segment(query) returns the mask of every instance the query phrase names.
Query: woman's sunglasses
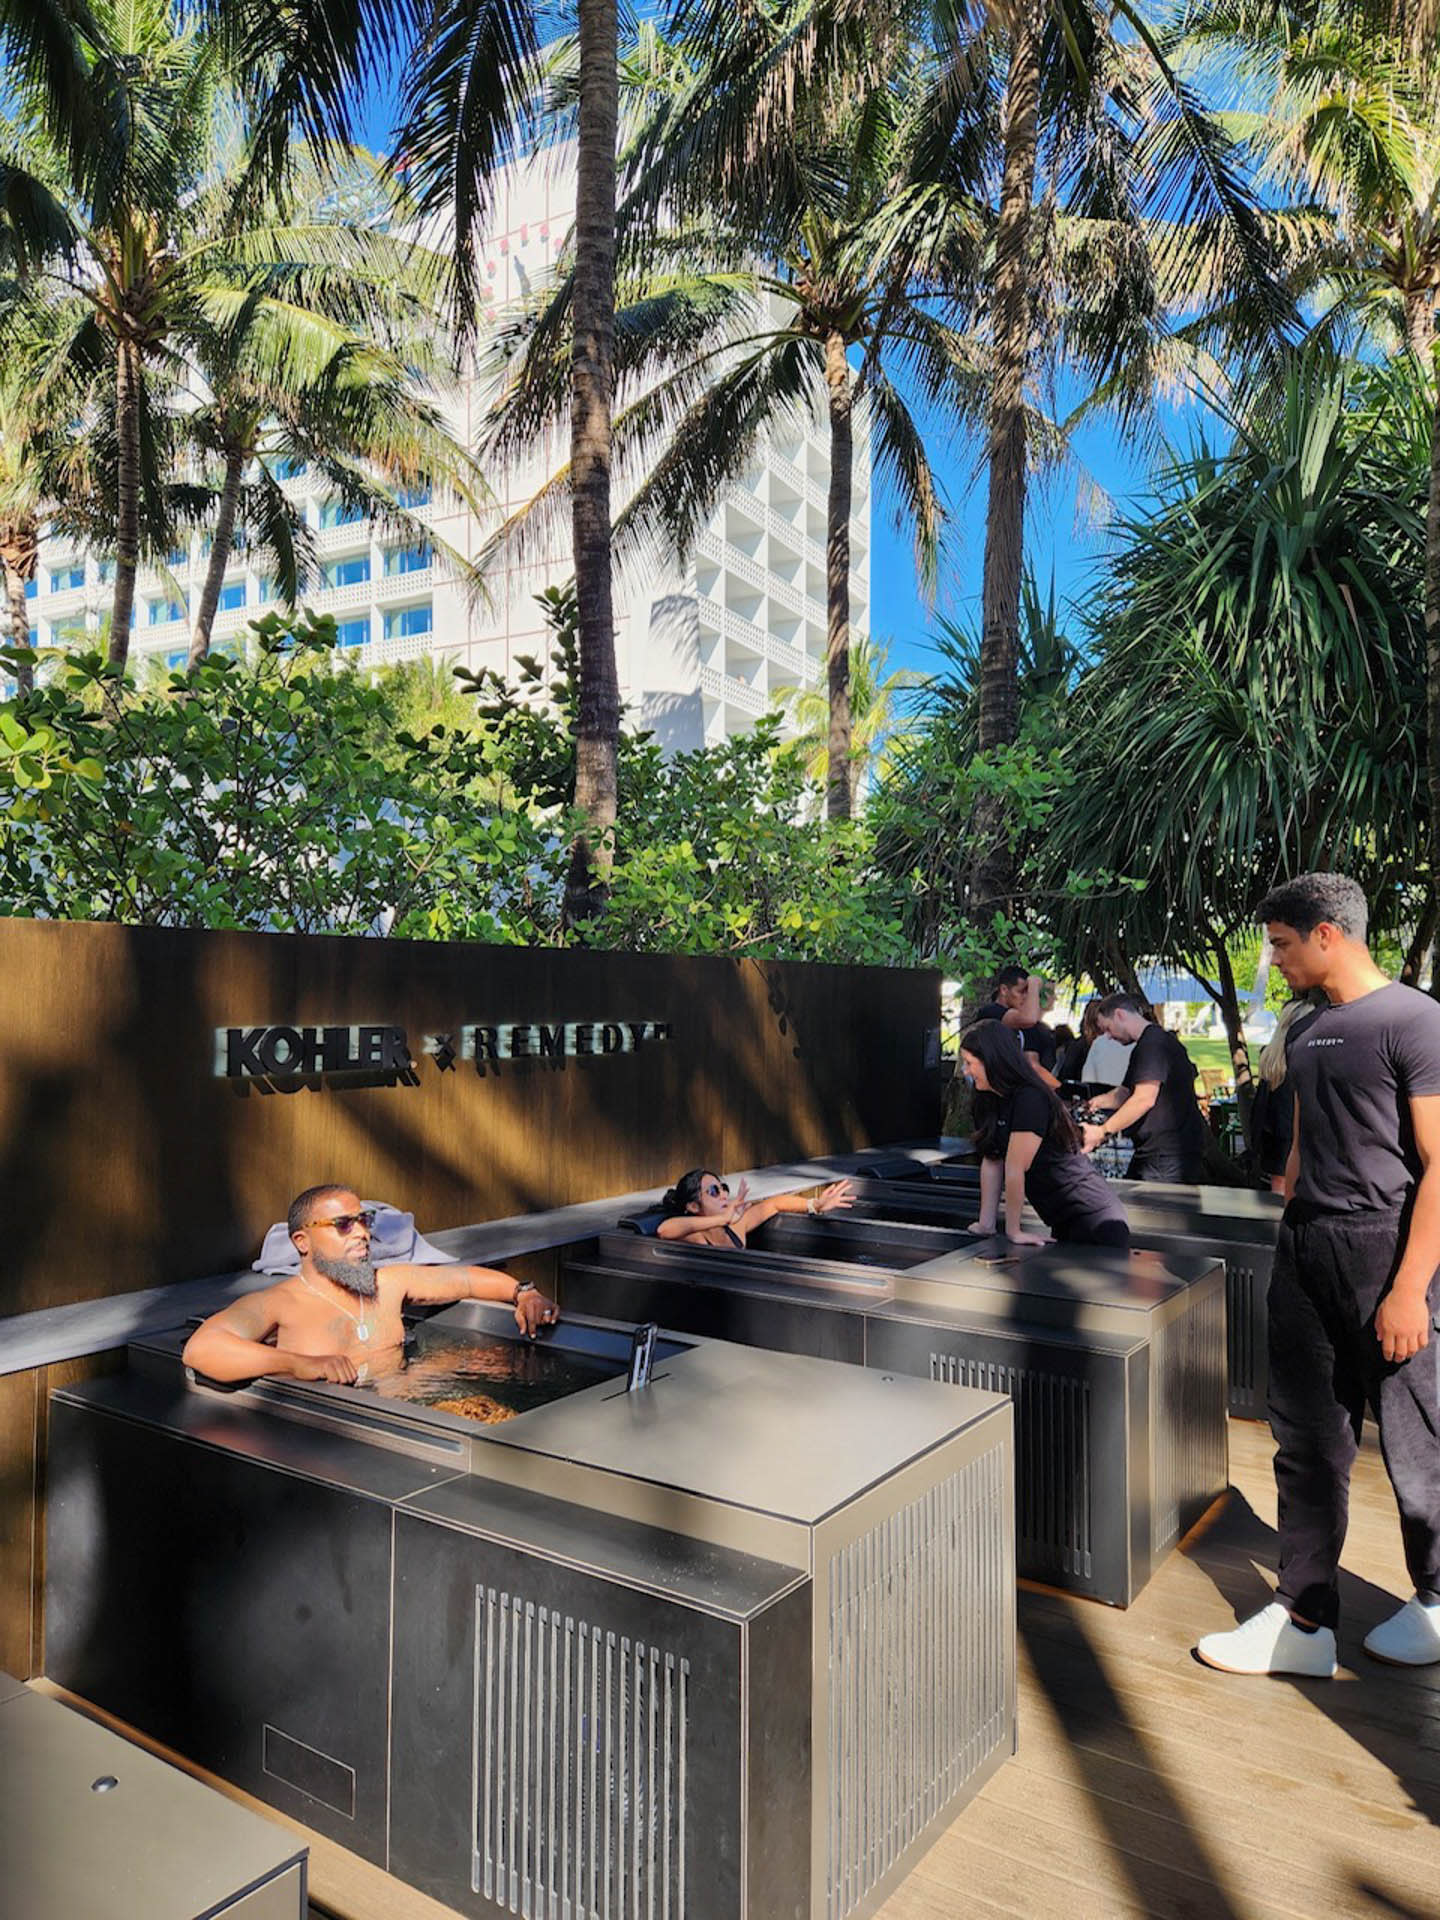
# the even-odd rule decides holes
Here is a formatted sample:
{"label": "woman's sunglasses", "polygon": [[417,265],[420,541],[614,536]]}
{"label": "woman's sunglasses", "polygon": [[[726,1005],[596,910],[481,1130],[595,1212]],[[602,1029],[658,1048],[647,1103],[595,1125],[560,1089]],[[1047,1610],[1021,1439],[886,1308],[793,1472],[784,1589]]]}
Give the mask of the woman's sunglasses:
{"label": "woman's sunglasses", "polygon": [[728,1184],[722,1181],[703,1185],[701,1191],[704,1197],[717,1198],[723,1195],[728,1195],[730,1191]]}

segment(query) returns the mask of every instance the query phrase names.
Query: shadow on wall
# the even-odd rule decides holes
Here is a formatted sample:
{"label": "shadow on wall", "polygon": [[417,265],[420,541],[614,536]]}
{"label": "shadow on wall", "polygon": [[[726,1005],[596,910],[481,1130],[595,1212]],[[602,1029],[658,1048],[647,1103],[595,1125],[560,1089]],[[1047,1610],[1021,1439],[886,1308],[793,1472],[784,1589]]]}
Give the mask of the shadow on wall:
{"label": "shadow on wall", "polygon": [[687,693],[650,690],[642,693],[639,704],[639,722],[643,728],[653,734],[656,742],[667,756],[696,751],[705,745],[703,702],[699,692]]}
{"label": "shadow on wall", "polygon": [[[688,1165],[745,1167],[932,1132],[935,1085],[920,1069],[922,1031],[935,1023],[936,975],[847,967],[780,967],[748,960],[87,925],[0,922],[0,1201],[9,1222],[0,1316],[237,1268],[253,1259],[264,1231],[300,1188],[335,1178],[413,1210],[424,1229],[439,1229],[666,1184]],[[385,1020],[404,1029],[417,1071],[382,1085],[314,1074],[281,1086],[224,1073],[228,1030],[287,1032]],[[447,1072],[424,1042],[470,1024],[565,1022],[669,1024],[670,1039],[589,1057],[506,1059],[481,1073],[456,1050]]]}

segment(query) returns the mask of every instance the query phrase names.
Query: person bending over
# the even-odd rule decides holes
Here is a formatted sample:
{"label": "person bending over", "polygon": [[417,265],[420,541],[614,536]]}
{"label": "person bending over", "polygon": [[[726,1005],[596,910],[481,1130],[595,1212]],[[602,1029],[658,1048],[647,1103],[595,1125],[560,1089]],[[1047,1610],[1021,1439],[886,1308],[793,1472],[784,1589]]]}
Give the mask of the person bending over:
{"label": "person bending over", "polygon": [[981,1214],[971,1231],[995,1233],[1003,1190],[1006,1238],[1019,1245],[1045,1244],[1042,1237],[1021,1230],[1022,1206],[1027,1199],[1059,1241],[1125,1249],[1130,1245],[1128,1222],[1118,1195],[1083,1151],[1079,1131],[1063,1103],[1030,1061],[995,1022],[976,1023],[961,1039],[961,1063],[975,1086],[975,1146],[981,1157]]}
{"label": "person bending over", "polygon": [[1336,1669],[1340,1554],[1346,1537],[1349,1483],[1367,1405],[1378,1422],[1381,1452],[1397,1503],[1413,1596],[1364,1638],[1366,1653],[1398,1666],[1440,1663],[1440,1376],[1435,1329],[1440,1300],[1440,1006],[1427,993],[1389,981],[1366,950],[1366,899],[1356,882],[1332,872],[1303,875],[1274,889],[1258,906],[1276,964],[1293,992],[1322,987],[1328,1003],[1290,1030],[1286,1080],[1295,1108],[1284,1190],[1287,1198],[1268,1295],[1269,1401],[1278,1502],[1279,1570],[1275,1600],[1233,1629],[1205,1636],[1195,1649],[1202,1662],[1227,1671],[1331,1677]]}
{"label": "person bending over", "polygon": [[333,1184],[310,1188],[293,1201],[286,1216],[289,1234],[300,1256],[299,1273],[246,1296],[208,1318],[190,1337],[182,1353],[183,1363],[216,1380],[229,1382],[269,1375],[352,1384],[404,1346],[403,1306],[407,1301],[448,1304],[465,1299],[496,1301],[513,1307],[518,1328],[529,1337],[558,1318],[557,1307],[531,1284],[486,1267],[393,1265],[376,1268],[369,1259],[372,1219],[352,1188]]}
{"label": "person bending over", "polygon": [[661,1204],[667,1216],[656,1229],[658,1237],[694,1244],[744,1248],[749,1234],[778,1213],[825,1214],[854,1205],[854,1189],[849,1179],[833,1183],[818,1196],[808,1200],[800,1194],[783,1194],[750,1203],[747,1183],[742,1177],[732,1198],[727,1182],[708,1169],[695,1169],[685,1173],[665,1195]]}
{"label": "person bending over", "polygon": [[1094,1110],[1109,1112],[1103,1123],[1086,1125],[1082,1134],[1085,1151],[1092,1152],[1108,1134],[1129,1132],[1135,1147],[1127,1178],[1140,1181],[1196,1183],[1202,1178],[1206,1127],[1194,1091],[1195,1069],[1180,1040],[1151,1019],[1141,1003],[1123,992],[1102,997],[1095,1012],[1101,1033],[1133,1048],[1121,1085],[1091,1101]]}

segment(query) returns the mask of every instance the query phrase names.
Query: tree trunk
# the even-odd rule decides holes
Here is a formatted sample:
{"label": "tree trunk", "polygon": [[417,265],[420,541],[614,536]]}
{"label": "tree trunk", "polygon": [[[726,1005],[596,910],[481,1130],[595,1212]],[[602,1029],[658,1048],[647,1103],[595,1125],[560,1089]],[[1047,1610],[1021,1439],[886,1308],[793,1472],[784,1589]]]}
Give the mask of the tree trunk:
{"label": "tree trunk", "polygon": [[108,657],[110,663],[123,669],[127,663],[139,547],[140,490],[140,399],[141,371],[138,347],[123,329],[117,342],[116,413],[118,458],[115,575]]}
{"label": "tree trunk", "polygon": [[1440,923],[1440,903],[1433,881],[1428,888],[1424,907],[1408,947],[1399,977],[1401,983],[1416,987],[1426,959],[1434,944],[1437,928]]}
{"label": "tree trunk", "polygon": [[849,818],[851,811],[850,598],[851,541],[850,537],[853,473],[853,393],[844,337],[832,328],[825,337],[825,362],[830,438],[830,464],[827,510],[827,617],[828,729],[826,810],[828,818]]}
{"label": "tree trunk", "polygon": [[1231,1060],[1240,1119],[1248,1142],[1250,1131],[1250,1114],[1253,1103],[1254,1085],[1248,1047],[1243,1031],[1243,1017],[1233,967],[1223,942],[1218,942],[1215,951],[1220,990],[1219,1003]]}
{"label": "tree trunk", "polygon": [[[1026,425],[1023,396],[1032,338],[1028,248],[1037,163],[1042,8],[1033,0],[1022,0],[1014,21],[1004,108],[1004,157],[992,284],[993,355],[987,455],[989,475],[983,578],[978,740],[982,752],[1014,743],[1018,724],[1017,657],[1026,496]],[[1004,906],[1013,890],[1013,863],[1003,797],[990,794],[977,806],[971,912],[984,921]]]}
{"label": "tree trunk", "polygon": [[566,890],[565,921],[572,925],[593,915],[602,906],[613,854],[610,836],[616,818],[618,741],[620,708],[614,634],[611,543],[611,472],[614,330],[616,155],[618,112],[617,0],[579,0],[580,85],[572,369],[572,500],[580,682],[576,735],[575,803],[587,821],[574,844]]}
{"label": "tree trunk", "polygon": [[[32,518],[9,524],[0,530],[0,561],[4,571],[10,623],[10,643],[15,649],[31,649],[29,609],[26,588],[28,581],[34,578],[38,562],[38,528]],[[17,692],[27,694],[34,690],[33,666],[18,664],[16,668]]]}
{"label": "tree trunk", "polygon": [[187,667],[193,669],[208,655],[214,618],[232,545],[237,509],[247,456],[247,449],[232,447],[227,454],[224,480],[207,572],[192,630]]}
{"label": "tree trunk", "polygon": [[[1430,443],[1430,467],[1426,527],[1424,613],[1426,652],[1427,700],[1428,855],[1432,885],[1440,872],[1440,381],[1436,381],[1436,397],[1432,413]],[[1440,969],[1435,970],[1430,991],[1440,998]]]}

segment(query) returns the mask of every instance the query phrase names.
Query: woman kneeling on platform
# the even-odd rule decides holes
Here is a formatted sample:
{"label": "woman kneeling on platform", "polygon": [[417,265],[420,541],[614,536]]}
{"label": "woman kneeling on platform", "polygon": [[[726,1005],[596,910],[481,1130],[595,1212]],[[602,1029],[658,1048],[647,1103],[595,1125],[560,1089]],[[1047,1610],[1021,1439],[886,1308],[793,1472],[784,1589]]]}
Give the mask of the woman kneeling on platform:
{"label": "woman kneeling on platform", "polygon": [[733,1200],[727,1183],[711,1170],[695,1169],[685,1173],[665,1195],[661,1204],[666,1216],[656,1229],[657,1237],[683,1240],[688,1244],[743,1248],[749,1234],[778,1213],[824,1214],[853,1205],[854,1191],[849,1179],[833,1183],[818,1196],[808,1199],[798,1194],[783,1194],[750,1203],[747,1180],[740,1179]]}
{"label": "woman kneeling on platform", "polygon": [[1056,1093],[1035,1074],[1013,1035],[994,1021],[984,1021],[968,1029],[961,1042],[961,1065],[975,1086],[975,1146],[981,1158],[981,1215],[970,1231],[996,1233],[1003,1189],[1006,1239],[1018,1245],[1044,1245],[1044,1237],[1021,1231],[1022,1207],[1027,1199],[1059,1242],[1125,1249],[1131,1242],[1123,1204],[1082,1148],[1078,1127]]}

